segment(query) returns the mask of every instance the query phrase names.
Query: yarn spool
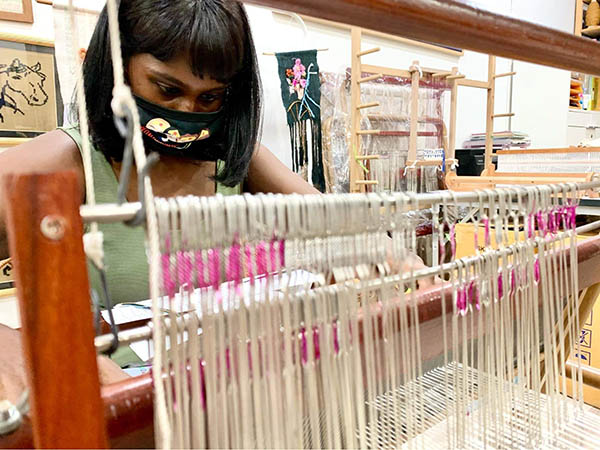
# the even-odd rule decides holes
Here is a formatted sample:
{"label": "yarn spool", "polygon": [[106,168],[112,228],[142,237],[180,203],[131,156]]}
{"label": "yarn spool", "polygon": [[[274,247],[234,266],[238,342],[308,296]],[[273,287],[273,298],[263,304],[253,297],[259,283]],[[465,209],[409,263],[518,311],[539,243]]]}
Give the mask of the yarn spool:
{"label": "yarn spool", "polygon": [[585,22],[587,27],[595,26],[600,25],[600,6],[596,0],[592,0],[589,5],[586,15]]}

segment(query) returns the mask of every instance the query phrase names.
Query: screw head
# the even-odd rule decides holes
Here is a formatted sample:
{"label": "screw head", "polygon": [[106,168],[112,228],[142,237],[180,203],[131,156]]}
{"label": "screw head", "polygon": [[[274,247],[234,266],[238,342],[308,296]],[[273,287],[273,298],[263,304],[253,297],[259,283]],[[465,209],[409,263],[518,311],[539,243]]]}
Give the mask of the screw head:
{"label": "screw head", "polygon": [[0,436],[8,434],[16,430],[20,425],[22,420],[22,416],[15,406],[7,400],[2,400],[4,401],[0,401]]}
{"label": "screw head", "polygon": [[46,237],[52,240],[59,240],[63,238],[65,233],[66,227],[66,220],[62,216],[54,215],[48,215],[43,218],[40,226],[42,234]]}

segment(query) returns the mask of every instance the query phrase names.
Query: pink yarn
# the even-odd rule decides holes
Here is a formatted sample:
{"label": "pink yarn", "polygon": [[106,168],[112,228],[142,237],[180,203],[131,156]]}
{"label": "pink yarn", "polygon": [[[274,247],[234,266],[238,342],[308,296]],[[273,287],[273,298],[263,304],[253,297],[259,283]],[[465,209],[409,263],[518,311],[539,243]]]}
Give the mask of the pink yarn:
{"label": "pink yarn", "polygon": [[286,266],[285,261],[285,239],[281,239],[277,242],[279,242],[279,263],[281,268],[283,268]]}
{"label": "pink yarn", "polygon": [[276,240],[272,239],[269,244],[269,263],[270,271],[274,272],[279,270],[278,263],[277,258],[278,260],[277,253],[276,244]]}
{"label": "pink yarn", "polygon": [[502,299],[503,297],[504,292],[503,287],[503,275],[500,273],[498,276],[498,291],[499,299]]}
{"label": "pink yarn", "polygon": [[169,298],[173,298],[175,296],[176,288],[176,284],[171,275],[170,266],[170,253],[162,253],[161,257],[163,276],[163,287]]}
{"label": "pink yarn", "polygon": [[540,269],[540,264],[539,260],[536,260],[534,264],[534,278],[536,283],[539,283],[541,278]]}
{"label": "pink yarn", "polygon": [[484,238],[485,246],[488,247],[491,245],[490,228],[489,223],[489,219],[485,217],[482,221],[484,225]]}
{"label": "pink yarn", "polygon": [[510,292],[511,294],[515,292],[516,290],[516,270],[513,268],[510,274]]}
{"label": "pink yarn", "polygon": [[264,241],[262,241],[257,244],[256,249],[257,274],[259,276],[267,274],[267,264],[266,247]]}
{"label": "pink yarn", "polygon": [[531,214],[529,215],[528,226],[528,238],[530,239],[534,238],[535,234],[535,220],[533,214]]}
{"label": "pink yarn", "polygon": [[203,258],[202,251],[199,250],[195,252],[196,269],[197,275],[197,285],[201,288],[207,288],[210,284],[205,278],[205,268]]}
{"label": "pink yarn", "polygon": [[254,279],[253,267],[252,256],[252,250],[251,245],[247,243],[244,248],[245,260],[245,268],[248,276],[250,280],[251,285],[254,285],[255,280]]}
{"label": "pink yarn", "polygon": [[220,251],[217,249],[208,249],[208,269],[209,281],[210,285],[216,290],[219,288],[220,280]]}
{"label": "pink yarn", "polygon": [[236,287],[242,282],[241,254],[241,246],[236,240],[232,246],[231,246],[229,254],[228,263],[226,269],[226,275],[227,281],[233,281]]}

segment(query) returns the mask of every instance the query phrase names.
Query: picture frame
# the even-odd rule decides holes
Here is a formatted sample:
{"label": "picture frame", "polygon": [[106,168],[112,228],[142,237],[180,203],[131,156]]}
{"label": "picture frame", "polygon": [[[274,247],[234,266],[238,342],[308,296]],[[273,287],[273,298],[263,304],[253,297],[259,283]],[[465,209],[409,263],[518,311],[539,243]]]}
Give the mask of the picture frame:
{"label": "picture frame", "polygon": [[4,33],[0,32],[0,138],[31,138],[54,129],[61,125],[63,121],[63,103],[60,91],[56,61],[53,42],[37,38]]}
{"label": "picture frame", "polygon": [[32,0],[2,0],[0,3],[0,20],[14,21],[28,23],[33,23],[33,15]]}

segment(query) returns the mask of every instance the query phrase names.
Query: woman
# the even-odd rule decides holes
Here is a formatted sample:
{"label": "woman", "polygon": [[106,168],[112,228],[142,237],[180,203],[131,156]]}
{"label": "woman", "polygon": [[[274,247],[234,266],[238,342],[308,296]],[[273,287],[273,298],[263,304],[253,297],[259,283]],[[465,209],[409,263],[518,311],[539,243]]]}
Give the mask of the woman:
{"label": "woman", "polygon": [[[122,48],[126,78],[136,99],[146,148],[160,153],[160,160],[151,173],[153,189],[157,196],[232,194],[265,192],[310,194],[319,192],[287,168],[267,149],[259,144],[261,109],[261,89],[256,55],[245,10],[238,1],[229,0],[121,0],[119,12]],[[103,9],[84,60],[84,81],[91,137],[93,144],[92,158],[97,203],[115,202],[124,143],[115,126],[110,105],[113,83],[107,13]],[[108,284],[111,296],[116,302],[133,301],[148,298],[148,273],[143,229],[128,227],[122,224],[100,225],[103,232]],[[84,175],[80,152],[81,138],[77,126],[53,131],[0,155],[0,175],[10,172],[76,170],[84,193]],[[126,200],[137,201],[136,174],[132,174]],[[5,233],[0,228],[0,260],[7,256]],[[100,285],[98,274],[91,269],[91,284],[99,291]],[[0,220],[4,213],[0,189]]]}

